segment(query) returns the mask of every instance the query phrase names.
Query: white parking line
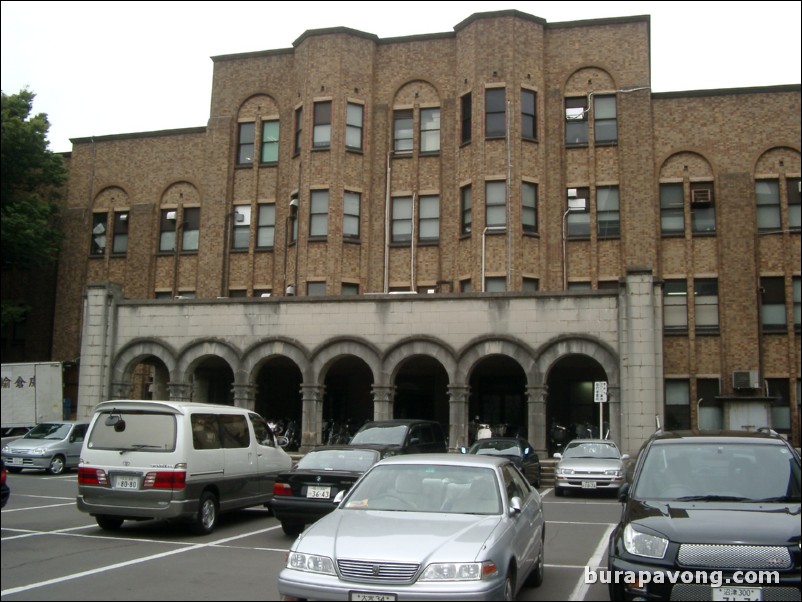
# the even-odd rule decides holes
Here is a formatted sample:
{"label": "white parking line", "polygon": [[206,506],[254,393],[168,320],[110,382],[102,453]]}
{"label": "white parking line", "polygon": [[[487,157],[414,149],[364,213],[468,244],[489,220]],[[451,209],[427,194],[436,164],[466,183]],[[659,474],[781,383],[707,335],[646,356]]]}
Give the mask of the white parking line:
{"label": "white parking line", "polygon": [[98,525],[92,524],[76,527],[68,528],[52,531],[38,531],[19,529],[4,529],[8,531],[21,533],[21,535],[17,535],[6,537],[1,540],[4,542],[13,541],[13,540],[25,538],[42,535],[61,534],[69,534],[69,532],[79,530],[96,527]]}
{"label": "white parking line", "polygon": [[231,537],[225,538],[212,542],[192,545],[192,546],[165,552],[85,571],[23,586],[8,589],[0,591],[0,597],[2,597],[67,581],[81,578],[112,570],[150,561],[173,555],[226,543],[235,540],[260,534],[277,529],[281,526],[276,524],[275,526]]}
{"label": "white parking line", "polygon": [[23,511],[36,510],[50,508],[67,506],[71,506],[75,504],[75,502],[66,503],[56,504],[41,506],[20,508],[6,509],[2,510],[2,514]]}
{"label": "white parking line", "polygon": [[[609,537],[615,526],[611,524],[605,531],[596,549],[588,562],[587,566],[594,567],[599,566],[607,547],[608,543]],[[585,583],[584,570],[576,585],[567,600],[575,601],[578,600],[583,600],[591,584]]]}

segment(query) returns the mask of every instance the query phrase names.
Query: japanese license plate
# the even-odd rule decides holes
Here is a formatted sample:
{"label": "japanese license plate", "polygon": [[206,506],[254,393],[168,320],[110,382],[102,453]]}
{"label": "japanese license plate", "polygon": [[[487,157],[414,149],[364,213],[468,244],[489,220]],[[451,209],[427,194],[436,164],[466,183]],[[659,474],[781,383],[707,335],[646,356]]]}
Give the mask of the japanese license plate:
{"label": "japanese license plate", "polygon": [[23,458],[19,457],[13,457],[11,458],[10,459],[10,464],[13,465],[23,465]]}
{"label": "japanese license plate", "polygon": [[582,488],[585,489],[596,489],[597,484],[596,481],[582,481]]}
{"label": "japanese license plate", "polygon": [[134,490],[139,488],[139,481],[137,477],[131,476],[116,476],[114,484],[115,488],[120,489],[134,489]]}
{"label": "japanese license plate", "polygon": [[330,497],[330,487],[314,486],[308,486],[306,498],[327,499]]}
{"label": "japanese license plate", "polygon": [[736,587],[718,587],[712,589],[712,599],[715,601],[741,602],[762,601],[762,588]]}
{"label": "japanese license plate", "polygon": [[395,601],[398,597],[394,594],[376,593],[351,591],[349,594],[349,600],[353,601],[370,602],[374,602]]}

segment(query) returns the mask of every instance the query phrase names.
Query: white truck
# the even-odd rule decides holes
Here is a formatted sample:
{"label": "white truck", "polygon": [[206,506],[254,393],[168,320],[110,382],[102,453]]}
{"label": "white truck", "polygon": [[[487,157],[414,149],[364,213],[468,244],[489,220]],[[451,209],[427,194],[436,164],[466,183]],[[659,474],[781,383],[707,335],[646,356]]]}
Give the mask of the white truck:
{"label": "white truck", "polygon": [[17,430],[23,427],[31,427],[41,422],[64,419],[63,367],[60,362],[34,362],[30,363],[2,363],[2,430],[4,434],[11,429]]}

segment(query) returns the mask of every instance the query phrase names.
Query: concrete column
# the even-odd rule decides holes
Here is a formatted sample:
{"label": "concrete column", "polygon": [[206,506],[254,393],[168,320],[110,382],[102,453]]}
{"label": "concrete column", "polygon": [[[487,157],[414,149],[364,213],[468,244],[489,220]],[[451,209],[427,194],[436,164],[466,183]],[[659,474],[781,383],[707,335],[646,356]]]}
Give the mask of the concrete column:
{"label": "concrete column", "polygon": [[255,405],[256,387],[248,384],[232,384],[232,390],[234,398],[234,406],[244,408],[255,412]]}
{"label": "concrete column", "polygon": [[302,407],[301,436],[301,445],[299,451],[305,453],[314,447],[322,443],[322,424],[323,398],[324,386],[320,385],[313,385],[301,384]]}
{"label": "concrete column", "polygon": [[395,391],[395,385],[381,385],[373,384],[372,389],[374,404],[374,420],[385,420],[393,418],[393,406]]}
{"label": "concrete column", "polygon": [[547,385],[527,386],[527,398],[528,438],[530,443],[535,446],[535,449],[540,457],[544,458],[548,456],[548,448],[546,416]]}
{"label": "concrete column", "polygon": [[[608,406],[610,433],[609,438],[618,444],[621,442],[621,414],[620,387],[608,387]],[[604,436],[603,432],[600,436]]]}
{"label": "concrete column", "polygon": [[192,386],[189,384],[168,382],[167,385],[169,392],[169,397],[170,401],[192,401]]}
{"label": "concrete column", "polygon": [[448,385],[449,405],[449,447],[453,449],[457,449],[461,446],[469,446],[469,435],[468,404],[470,386],[463,384]]}
{"label": "concrete column", "polygon": [[112,383],[111,390],[111,399],[131,399],[133,392],[133,384],[129,382],[124,382],[122,383]]}

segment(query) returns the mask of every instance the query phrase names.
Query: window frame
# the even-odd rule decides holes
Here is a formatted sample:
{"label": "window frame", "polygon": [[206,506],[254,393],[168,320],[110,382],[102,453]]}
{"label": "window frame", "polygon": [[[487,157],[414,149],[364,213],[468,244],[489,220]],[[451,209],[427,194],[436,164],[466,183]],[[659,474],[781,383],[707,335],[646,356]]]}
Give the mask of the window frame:
{"label": "window frame", "polygon": [[460,125],[461,145],[469,144],[472,140],[472,92],[468,92],[460,97],[460,103],[461,110],[460,117]]}
{"label": "window frame", "polygon": [[[660,225],[662,237],[677,237],[685,235],[685,210],[684,187],[683,183],[673,182],[665,182],[659,184],[660,209]],[[666,227],[667,220],[671,220],[670,224],[676,222],[678,216],[680,219],[681,229]],[[680,193],[677,197],[677,191]]]}
{"label": "window frame", "polygon": [[[594,145],[599,146],[607,146],[616,145],[618,141],[617,112],[617,98],[615,94],[601,94],[593,96],[594,118]],[[600,107],[598,103],[605,103],[612,102],[612,116],[608,116],[598,117],[601,112],[604,116],[604,112],[605,107]],[[600,136],[600,132],[608,128],[612,128],[613,131],[611,135]]]}
{"label": "window frame", "polygon": [[413,109],[398,109],[393,111],[393,152],[401,154],[409,154],[413,152],[414,148],[414,113]]}
{"label": "window frame", "polygon": [[[505,138],[507,133],[506,114],[506,87],[492,87],[485,89],[485,138],[490,139]],[[501,115],[502,123],[500,128],[495,122],[499,117]],[[501,111],[497,106],[501,101]],[[500,94],[500,100],[496,97]]]}
{"label": "window frame", "polygon": [[[410,194],[409,195],[391,197],[391,243],[398,244],[411,244],[412,240],[413,198]],[[408,232],[401,228],[399,233],[399,226],[408,225]]]}
{"label": "window frame", "polygon": [[238,122],[237,166],[252,166],[255,161],[256,121],[249,121],[247,122]]}
{"label": "window frame", "polygon": [[[250,235],[252,216],[252,209],[250,205],[237,205],[233,208],[231,221],[232,226],[231,251],[247,251],[250,247]],[[238,222],[237,215],[243,215],[243,220]]]}
{"label": "window frame", "polygon": [[[348,102],[346,106],[346,124],[345,145],[347,150],[358,151],[363,151],[364,111],[364,105],[359,103]],[[348,142],[355,137],[359,140],[357,146]],[[359,113],[357,121],[352,112],[358,109]]]}
{"label": "window frame", "polygon": [[[90,232],[90,257],[104,257],[108,246],[109,230],[108,226],[109,214],[108,210],[101,212],[93,212],[92,217],[92,228]],[[102,245],[97,241],[102,240]]]}
{"label": "window frame", "polygon": [[[349,240],[359,240],[361,228],[361,193],[345,190],[343,197],[343,238]],[[352,211],[354,203],[356,208],[356,212]],[[349,197],[351,201],[349,204]],[[353,231],[355,225],[355,232]]]}
{"label": "window frame", "polygon": [[761,326],[764,332],[785,333],[787,329],[785,278],[781,276],[771,276],[760,278],[761,296],[760,310]]}
{"label": "window frame", "polygon": [[[620,197],[620,189],[618,185],[610,185],[596,187],[596,224],[597,238],[602,239],[619,239],[621,234]],[[603,203],[608,202],[612,202],[614,196],[614,208],[606,207],[602,208]]]}
{"label": "window frame", "polygon": [[114,211],[113,216],[112,241],[111,256],[122,256],[127,255],[128,245],[128,234],[129,228],[128,221],[131,214],[127,211]]}
{"label": "window frame", "polygon": [[[257,206],[257,221],[256,248],[266,250],[273,249],[275,245],[276,221],[275,222],[276,212],[276,207],[275,203],[262,203]],[[269,243],[263,242],[269,239]]]}
{"label": "window frame", "polygon": [[[538,187],[537,183],[524,181],[521,188],[521,218],[522,230],[524,234],[534,235],[538,233],[538,213],[537,209],[538,201]],[[531,190],[531,195],[526,195],[528,190]],[[528,202],[531,197],[531,202]]]}
{"label": "window frame", "polygon": [[[521,133],[522,139],[530,141],[537,141],[537,93],[533,90],[522,88],[521,91]],[[531,113],[527,110],[530,103],[529,97],[531,97]]]}
{"label": "window frame", "polygon": [[303,130],[302,126],[303,112],[303,106],[300,106],[295,109],[294,120],[294,149],[293,151],[294,155],[300,154],[302,147],[302,136]]}
{"label": "window frame", "polygon": [[313,126],[312,149],[317,150],[330,149],[332,141],[332,100],[326,100],[324,101],[318,101],[313,103]]}
{"label": "window frame", "polygon": [[[279,159],[280,129],[280,121],[277,119],[261,120],[261,142],[260,165],[273,165],[278,163]],[[268,136],[268,128],[275,127],[276,134],[275,138]],[[274,154],[275,159],[271,158]]]}
{"label": "window frame", "polygon": [[[434,194],[418,195],[418,225],[417,236],[418,242],[423,244],[440,242],[440,195]],[[433,229],[437,233],[433,235],[425,235],[423,231]]]}
{"label": "window frame", "polygon": [[[715,188],[713,181],[706,181],[704,182],[692,182],[690,185],[690,191],[691,199],[690,206],[691,232],[695,235],[716,234]],[[694,192],[701,190],[710,190],[709,202],[704,202],[694,201]],[[705,228],[704,224],[713,224]]]}
{"label": "window frame", "polygon": [[[440,153],[441,147],[441,110],[439,106],[437,107],[423,107],[419,109],[419,152],[422,154],[436,154]],[[424,148],[430,144],[433,144],[436,140],[436,148]],[[433,123],[437,127],[432,127]]]}
{"label": "window frame", "polygon": [[569,187],[566,191],[566,210],[569,205],[569,200],[568,191],[573,189],[576,190],[576,199],[585,199],[585,206],[584,210],[569,211],[565,218],[566,222],[566,239],[571,240],[589,240],[591,236],[590,187]]}
{"label": "window frame", "polygon": [[[564,107],[565,143],[566,147],[583,147],[589,145],[589,136],[588,115],[589,109],[587,96],[573,96],[564,98]],[[568,127],[576,124],[577,127]],[[577,110],[581,110],[578,114]]]}
{"label": "window frame", "polygon": [[460,236],[470,235],[472,228],[472,185],[469,184],[464,186],[460,187]]}
{"label": "window frame", "polygon": [[718,278],[694,278],[693,282],[694,290],[694,314],[695,332],[703,334],[708,333],[718,333],[720,328],[720,310],[719,303],[718,282]]}
{"label": "window frame", "polygon": [[330,191],[327,189],[317,189],[311,191],[310,195],[309,218],[309,240],[318,240],[325,239],[328,235],[328,217],[330,202]]}
{"label": "window frame", "polygon": [[[686,279],[666,279],[663,284],[663,329],[666,334],[671,334],[678,333],[683,334],[688,332],[688,287]],[[673,299],[678,302],[669,303],[669,299]]]}
{"label": "window frame", "polygon": [[[757,218],[757,227],[759,232],[779,232],[782,228],[780,188],[780,182],[778,178],[755,179],[755,191]],[[761,185],[766,186],[772,189],[762,193],[759,189]],[[768,225],[761,225],[762,222]]]}
{"label": "window frame", "polygon": [[[485,227],[490,228],[507,228],[507,199],[506,182],[502,180],[490,180],[485,182]],[[491,220],[491,216],[499,212],[500,207],[503,211],[503,220],[498,222],[495,218]],[[503,191],[500,196],[501,200],[499,202],[497,190]],[[494,193],[491,196],[491,187]]]}

